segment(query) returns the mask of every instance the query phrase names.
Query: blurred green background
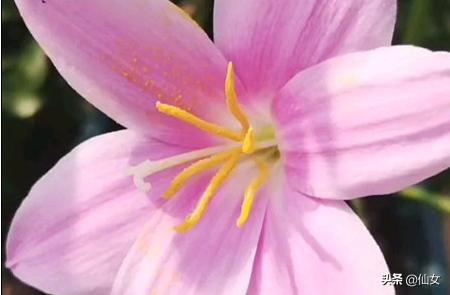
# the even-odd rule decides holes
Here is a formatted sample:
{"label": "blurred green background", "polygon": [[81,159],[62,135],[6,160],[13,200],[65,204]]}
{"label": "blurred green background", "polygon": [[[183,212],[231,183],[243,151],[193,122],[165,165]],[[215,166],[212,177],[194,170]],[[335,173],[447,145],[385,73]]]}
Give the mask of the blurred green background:
{"label": "blurred green background", "polygon": [[[59,75],[29,34],[20,17],[12,0],[3,0],[2,8],[2,143],[2,243],[4,243],[12,217],[33,183],[54,165],[57,160],[82,141],[94,135],[121,128],[79,97]],[[435,274],[441,276],[439,286],[424,286],[412,288],[403,285],[397,288],[398,294],[416,294],[443,295],[450,294],[449,284],[450,246],[450,172],[447,171],[419,185],[394,196],[371,198],[356,201],[351,204],[364,221],[380,245],[392,272],[405,274]],[[394,44],[415,44],[435,50],[450,50],[450,0],[400,0]],[[173,1],[194,17],[210,36],[212,31],[212,0]],[[4,251],[2,257],[2,293],[6,295],[15,294],[43,294],[20,283],[4,267]]]}

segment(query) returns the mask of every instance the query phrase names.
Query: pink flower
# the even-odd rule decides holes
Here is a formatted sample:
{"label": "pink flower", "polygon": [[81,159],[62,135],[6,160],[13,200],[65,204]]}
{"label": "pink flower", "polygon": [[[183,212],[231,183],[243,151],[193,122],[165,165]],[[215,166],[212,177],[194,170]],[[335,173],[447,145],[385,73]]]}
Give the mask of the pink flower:
{"label": "pink flower", "polygon": [[15,0],[30,30],[68,83],[85,98],[128,129],[92,138],[77,147],[35,184],[13,220],[7,243],[7,264],[20,279],[46,292],[60,294],[370,294],[393,294],[393,288],[381,284],[382,275],[390,273],[378,246],[362,223],[342,200],[395,192],[450,167],[450,55],[410,46],[378,47],[390,45],[395,17],[395,0],[308,1],[304,0],[215,0],[215,46],[194,22],[166,0],[77,0]]}

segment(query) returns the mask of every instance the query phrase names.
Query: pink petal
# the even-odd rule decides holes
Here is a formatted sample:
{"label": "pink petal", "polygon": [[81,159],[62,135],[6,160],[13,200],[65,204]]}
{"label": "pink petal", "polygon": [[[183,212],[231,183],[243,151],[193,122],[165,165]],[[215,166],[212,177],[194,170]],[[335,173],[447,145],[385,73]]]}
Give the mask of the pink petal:
{"label": "pink petal", "polygon": [[[89,101],[112,118],[128,128],[135,129],[165,140],[187,145],[197,144],[206,135],[183,123],[166,117],[157,112],[154,105],[157,100],[186,108],[208,119],[213,119],[219,123],[225,121],[224,86],[226,63],[222,55],[199,26],[174,5],[166,0],[141,1],[105,0],[78,1],[60,0],[15,0],[20,12],[31,32],[63,76],[73,88]],[[215,106],[215,112],[211,115],[210,106]]]}
{"label": "pink petal", "polygon": [[442,52],[434,53],[424,49],[408,46],[399,46],[352,54],[330,60],[299,74],[289,82],[277,97],[273,107],[274,120],[278,126],[277,134],[291,184],[305,194],[330,198],[344,199],[395,192],[440,172],[450,166],[450,54]]}
{"label": "pink petal", "polygon": [[236,71],[248,91],[255,94],[258,99],[263,99],[281,87],[298,72],[319,62],[340,54],[389,45],[391,41],[395,22],[396,0],[352,0],[348,1],[322,0],[311,1],[303,0],[215,0],[214,26],[215,42],[225,55],[227,59],[234,62]]}
{"label": "pink petal", "polygon": [[258,250],[251,282],[248,293],[261,295],[281,294],[285,295],[296,294],[346,295],[351,294],[381,295],[394,294],[394,289],[390,286],[382,286],[382,275],[390,273],[382,254],[376,243],[361,221],[343,201],[320,200],[307,197],[295,191],[286,184],[279,183],[278,188],[266,192],[271,194],[272,201],[269,205]]}
{"label": "pink petal", "polygon": [[267,199],[262,199],[257,196],[249,219],[242,229],[238,229],[235,224],[238,217],[243,194],[249,174],[254,174],[247,169],[242,169],[234,174],[213,198],[204,216],[194,228],[184,233],[176,233],[173,228],[188,213],[187,209],[192,208],[194,200],[199,197],[206,185],[207,178],[203,177],[188,186],[184,192],[177,196],[159,216],[153,216],[144,233],[140,236],[125,260],[117,277],[112,294],[117,295],[152,294],[162,294],[166,295],[175,294],[193,295],[230,294],[237,295],[246,293],[250,279],[254,257],[264,215]]}
{"label": "pink petal", "polygon": [[[131,164],[135,164],[145,158],[154,159],[180,152],[180,150],[135,135],[129,131],[120,131],[90,139],[76,148],[61,160],[41,179],[36,183],[16,214],[9,233],[7,244],[7,265],[19,279],[50,294],[109,294],[115,275],[125,255],[135,240],[138,232],[154,214],[155,210],[146,196],[137,191],[130,176],[125,175],[125,169]],[[154,188],[150,193],[151,197],[160,197],[164,188],[175,174],[171,170],[150,176]]]}

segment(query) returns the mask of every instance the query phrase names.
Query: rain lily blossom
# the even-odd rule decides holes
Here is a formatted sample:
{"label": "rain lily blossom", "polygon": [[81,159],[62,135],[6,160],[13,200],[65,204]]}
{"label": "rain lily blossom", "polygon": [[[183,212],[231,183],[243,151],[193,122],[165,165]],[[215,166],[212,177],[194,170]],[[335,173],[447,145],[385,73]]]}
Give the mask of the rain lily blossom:
{"label": "rain lily blossom", "polygon": [[394,0],[307,1],[303,0],[216,0],[214,15],[214,44],[193,21],[167,0],[113,0],[15,0],[20,12],[31,32],[68,83],[90,102],[127,129],[95,137],[81,144],[63,158],[35,184],[13,220],[7,243],[7,265],[22,281],[53,294],[393,294],[393,287],[381,285],[381,277],[389,271],[379,248],[363,224],[344,201],[365,196],[391,193],[423,180],[450,166],[450,54],[409,46],[390,46],[397,7]]}

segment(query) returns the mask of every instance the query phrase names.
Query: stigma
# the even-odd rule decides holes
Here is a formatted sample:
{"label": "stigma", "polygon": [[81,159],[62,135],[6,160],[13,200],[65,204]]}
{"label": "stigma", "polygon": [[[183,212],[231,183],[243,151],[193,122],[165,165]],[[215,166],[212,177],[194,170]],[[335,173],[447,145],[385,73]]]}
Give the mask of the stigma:
{"label": "stigma", "polygon": [[147,160],[138,165],[128,169],[128,174],[133,176],[134,183],[139,190],[146,192],[151,189],[151,184],[144,181],[146,177],[160,171],[186,163],[191,163],[174,177],[162,197],[166,199],[172,198],[192,177],[209,169],[218,168],[217,172],[213,176],[191,212],[186,217],[183,222],[176,226],[175,231],[184,232],[195,226],[203,216],[213,196],[225,181],[229,178],[233,171],[240,162],[250,159],[254,162],[257,172],[243,193],[243,199],[240,214],[236,221],[236,226],[240,228],[245,224],[249,216],[256,193],[264,183],[268,176],[273,158],[277,152],[275,139],[269,139],[262,141],[255,140],[255,134],[247,116],[239,106],[234,84],[233,64],[229,62],[225,82],[225,90],[226,104],[230,114],[240,123],[240,130],[236,131],[204,120],[184,109],[173,105],[157,102],[155,106],[158,111],[168,116],[173,117],[206,132],[230,140],[229,144],[201,149],[152,162]]}

